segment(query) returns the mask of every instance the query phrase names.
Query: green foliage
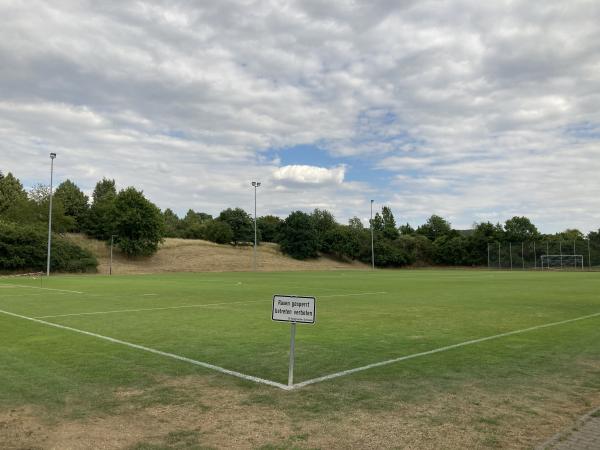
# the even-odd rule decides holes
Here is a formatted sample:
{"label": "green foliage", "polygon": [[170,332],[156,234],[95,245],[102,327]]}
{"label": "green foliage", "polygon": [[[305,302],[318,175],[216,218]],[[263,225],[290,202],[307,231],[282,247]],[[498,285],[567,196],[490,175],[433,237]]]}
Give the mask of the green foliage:
{"label": "green foliage", "polygon": [[482,222],[474,224],[473,236],[478,239],[483,240],[487,242],[498,242],[504,241],[505,237],[503,228],[501,224],[495,224],[495,225],[490,222]]}
{"label": "green foliage", "polygon": [[212,220],[212,216],[205,213],[199,212],[189,209],[180,225],[181,229],[180,233],[181,237],[189,239],[204,239],[205,225]]}
{"label": "green foliage", "polygon": [[317,232],[314,226],[314,222],[311,216],[300,211],[293,212],[285,219],[281,228],[281,235],[280,246],[282,251],[297,259],[315,258],[317,255],[319,245]]}
{"label": "green foliage", "polygon": [[360,233],[357,233],[356,230],[344,225],[336,225],[336,226],[328,230],[324,236],[321,245],[322,251],[341,259],[348,258],[353,260],[358,258],[360,254]]}
{"label": "green foliage", "polygon": [[371,221],[371,225],[373,230],[375,233],[379,233],[383,232],[384,226],[384,224],[382,216],[377,212],[374,217]]}
{"label": "green foliage", "polygon": [[151,202],[144,197],[143,193],[132,187],[130,187],[119,192],[114,203],[115,231],[119,248],[126,254],[130,256],[147,256],[156,252],[164,237],[164,226],[160,210]]}
{"label": "green foliage", "polygon": [[169,237],[173,238],[182,237],[182,222],[176,214],[168,207],[162,214],[164,226],[165,237]]}
{"label": "green foliage", "polygon": [[278,242],[279,238],[280,231],[283,221],[279,217],[271,215],[260,217],[257,220],[257,226],[261,236],[261,240],[267,242]]}
{"label": "green foliage", "polygon": [[93,193],[93,202],[84,221],[83,230],[90,236],[102,240],[108,240],[112,234],[116,233],[114,224],[115,220],[115,202],[117,194],[114,180],[103,179],[97,183]]}
{"label": "green foliage", "polygon": [[434,241],[438,238],[442,236],[451,236],[456,234],[452,229],[450,223],[443,218],[436,215],[432,215],[425,224],[418,227],[416,233],[420,234],[425,236],[432,241]]}
{"label": "green foliage", "polygon": [[71,231],[80,232],[84,225],[89,207],[88,202],[88,197],[74,183],[67,179],[58,186],[54,194],[55,200],[60,201],[64,207],[64,214],[67,216],[72,218],[74,222],[74,226]]}
{"label": "green foliage", "polygon": [[386,239],[392,240],[396,239],[399,235],[396,225],[395,219],[392,212],[390,208],[385,205],[382,209],[382,215],[383,227],[382,231],[383,235]]}
{"label": "green foliage", "polygon": [[[7,271],[45,270],[47,261],[47,233],[44,229],[30,225],[0,222],[0,270]],[[73,272],[84,272],[95,271],[97,264],[95,257],[88,251],[81,248],[58,235],[53,234],[52,240],[51,267],[52,271]]]}
{"label": "green foliage", "polygon": [[205,238],[210,241],[221,244],[227,244],[233,241],[233,232],[231,228],[228,223],[218,220],[211,220],[206,223],[204,230]]}
{"label": "green foliage", "polygon": [[505,222],[505,237],[508,242],[516,242],[531,241],[539,238],[540,235],[537,229],[527,217],[521,217],[515,216]]}
{"label": "green foliage", "polygon": [[325,237],[329,232],[333,230],[338,226],[332,213],[326,210],[322,210],[317,208],[312,212],[311,217],[313,221],[314,228],[317,234],[318,246],[319,251],[326,251],[324,247],[325,243],[324,242]]}
{"label": "green foliage", "polygon": [[348,226],[353,230],[363,230],[364,228],[362,221],[357,217],[356,216],[350,219],[349,218]]}
{"label": "green foliage", "polygon": [[[375,259],[375,265],[379,267],[399,267],[411,264],[414,262],[414,258],[403,248],[401,242],[383,238],[375,241],[374,243]],[[363,255],[362,261],[366,262],[371,262],[371,256],[369,252],[369,255]]]}
{"label": "green foliage", "polygon": [[0,171],[0,216],[6,212],[12,206],[23,203],[27,201],[27,194],[19,180],[13,176],[10,172],[5,176]]}
{"label": "green foliage", "polygon": [[233,237],[232,242],[236,245],[242,242],[254,242],[254,225],[250,215],[240,208],[228,208],[220,213],[218,220],[226,223],[230,226],[233,233]]}
{"label": "green foliage", "polygon": [[399,227],[399,231],[401,235],[413,235],[415,234],[415,230],[411,227],[409,223],[404,224],[406,225],[402,225]]}

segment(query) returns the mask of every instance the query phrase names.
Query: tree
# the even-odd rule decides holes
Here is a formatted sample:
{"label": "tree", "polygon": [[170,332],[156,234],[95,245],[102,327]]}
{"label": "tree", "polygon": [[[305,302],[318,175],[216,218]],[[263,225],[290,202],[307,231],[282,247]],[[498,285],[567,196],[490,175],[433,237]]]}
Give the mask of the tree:
{"label": "tree", "polygon": [[317,233],[314,227],[314,223],[311,216],[301,211],[294,211],[284,221],[281,230],[281,235],[280,246],[282,251],[297,259],[304,259],[316,257],[318,249],[318,238]]}
{"label": "tree", "polygon": [[532,241],[537,239],[541,236],[534,224],[526,217],[522,217],[514,216],[514,217],[506,221],[504,226],[506,239],[510,242],[515,242]]}
{"label": "tree", "polygon": [[337,226],[327,231],[323,239],[322,247],[323,251],[332,255],[340,259],[347,258],[354,260],[360,256],[360,244],[359,235],[356,230],[344,225],[335,225]]}
{"label": "tree", "polygon": [[257,226],[259,231],[261,235],[261,240],[267,242],[278,242],[280,230],[283,222],[279,217],[271,215],[260,217],[257,220]]}
{"label": "tree", "polygon": [[417,233],[425,236],[433,241],[442,236],[456,235],[453,231],[450,223],[443,218],[437,215],[432,215],[427,221],[424,225],[419,226],[416,231]]}
{"label": "tree", "polygon": [[392,212],[390,208],[385,205],[382,209],[383,233],[384,237],[391,240],[398,239],[399,233],[396,227],[396,223]]}
{"label": "tree", "polygon": [[104,178],[96,184],[93,194],[93,203],[97,203],[103,200],[110,199],[114,199],[117,194],[115,180],[111,180]]}
{"label": "tree", "polygon": [[168,207],[162,214],[163,218],[165,237],[170,237],[172,238],[181,237],[182,222],[176,214]]}
{"label": "tree", "polygon": [[233,232],[231,228],[228,223],[218,220],[211,220],[206,223],[204,233],[207,240],[220,244],[227,244],[231,242],[233,238]]}
{"label": "tree", "polygon": [[[26,204],[20,205],[23,209],[16,217],[18,223],[28,224],[47,225],[49,212],[50,190],[49,186],[41,184],[37,184],[28,192],[29,200]],[[65,208],[60,198],[53,198],[52,213],[52,228],[54,232],[62,233],[73,230],[76,227],[75,218],[65,215]]]}
{"label": "tree", "polygon": [[413,235],[415,234],[415,230],[411,227],[409,223],[404,224],[406,225],[402,225],[399,227],[399,231],[401,235]]}
{"label": "tree", "polygon": [[473,236],[486,242],[504,241],[504,231],[502,225],[498,223],[493,225],[491,222],[482,222],[480,223],[474,223],[474,229]]}
{"label": "tree", "polygon": [[143,193],[132,187],[120,191],[115,200],[114,205],[115,229],[119,248],[126,254],[130,256],[149,256],[156,252],[163,239],[164,231],[164,226],[161,213],[158,207],[144,197]]}
{"label": "tree", "polygon": [[85,219],[83,228],[85,233],[97,239],[106,240],[110,239],[111,235],[116,233],[114,224],[115,218],[115,214],[114,210],[117,194],[114,180],[109,180],[104,178],[96,184],[92,197],[93,202]]}
{"label": "tree", "polygon": [[322,250],[324,238],[329,231],[334,229],[337,225],[333,214],[326,210],[322,210],[317,208],[313,211],[311,215],[319,244],[319,249]]}
{"label": "tree", "polygon": [[84,224],[89,207],[88,202],[88,197],[74,183],[67,179],[58,186],[55,192],[55,198],[61,201],[64,207],[65,215],[73,218],[75,226],[72,231],[80,231]]}
{"label": "tree", "polygon": [[181,237],[189,239],[202,239],[205,237],[205,224],[212,220],[212,216],[208,214],[200,212],[196,212],[190,208],[181,222]]}
{"label": "tree", "polygon": [[242,242],[254,242],[254,225],[250,215],[240,208],[231,209],[233,208],[228,208],[220,213],[218,220],[225,222],[230,226],[233,233],[233,237],[232,242],[236,245]]}
{"label": "tree", "polygon": [[362,221],[356,216],[350,219],[349,220],[348,225],[351,229],[356,230],[364,230],[364,227]]}
{"label": "tree", "polygon": [[570,241],[583,240],[585,237],[583,233],[580,230],[576,229],[567,229],[557,234],[561,238],[559,239]]}
{"label": "tree", "polygon": [[0,216],[10,208],[27,201],[27,194],[19,180],[13,176],[10,172],[5,176],[0,171]]}
{"label": "tree", "polygon": [[378,213],[376,213],[374,218],[370,221],[374,232],[377,233],[383,232],[384,226],[384,224],[382,216]]}

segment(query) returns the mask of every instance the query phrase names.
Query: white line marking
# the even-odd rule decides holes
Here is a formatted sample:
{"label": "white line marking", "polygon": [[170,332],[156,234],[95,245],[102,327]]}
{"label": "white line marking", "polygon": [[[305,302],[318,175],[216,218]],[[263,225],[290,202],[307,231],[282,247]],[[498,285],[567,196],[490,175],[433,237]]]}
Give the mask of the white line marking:
{"label": "white line marking", "polygon": [[245,374],[200,361],[195,360],[182,356],[166,352],[102,335],[38,319],[17,314],[2,310],[0,310],[0,313],[14,317],[61,329],[78,333],[93,337],[140,350],[189,363],[195,365],[250,381],[276,387],[285,390],[290,390],[292,387],[277,382]]}
{"label": "white line marking", "polygon": [[442,352],[469,345],[518,334],[573,322],[592,318],[600,316],[600,312],[572,319],[540,325],[490,336],[467,341],[427,351],[400,357],[347,370],[307,380],[293,385],[293,389],[301,388],[313,384],[363,371],[373,368],[389,365],[397,362]]}
{"label": "white line marking", "polygon": [[38,287],[34,286],[22,285],[11,284],[11,286],[19,287],[24,288],[38,289],[54,291],[64,292],[80,294],[84,294],[84,292],[78,291],[60,289],[50,288]]}
{"label": "white line marking", "polygon": [[[123,313],[134,312],[142,312],[166,310],[190,308],[196,308],[216,306],[224,306],[240,304],[246,304],[264,302],[270,304],[271,299],[264,300],[245,301],[233,302],[228,302],[205,304],[182,305],[178,306],[162,307],[149,308],[129,309],[101,311],[73,313],[53,315],[37,316],[36,318],[41,319],[67,317],[78,316],[97,315]],[[349,296],[373,295],[378,294],[387,294],[387,292],[364,292],[366,293],[344,294],[328,295],[318,296],[318,298],[344,297]]]}
{"label": "white line marking", "polygon": [[65,317],[76,316],[109,314],[129,312],[137,312],[152,311],[176,309],[193,308],[228,305],[235,304],[240,304],[264,302],[266,300],[257,300],[255,301],[225,302],[221,303],[203,304],[185,305],[166,307],[131,309],[117,310],[105,311],[87,312],[66,314],[42,316],[35,317],[39,319]]}
{"label": "white line marking", "polygon": [[368,292],[358,293],[342,294],[322,295],[321,295],[316,298],[323,298],[340,297],[359,296],[368,295],[387,294],[387,292]]}

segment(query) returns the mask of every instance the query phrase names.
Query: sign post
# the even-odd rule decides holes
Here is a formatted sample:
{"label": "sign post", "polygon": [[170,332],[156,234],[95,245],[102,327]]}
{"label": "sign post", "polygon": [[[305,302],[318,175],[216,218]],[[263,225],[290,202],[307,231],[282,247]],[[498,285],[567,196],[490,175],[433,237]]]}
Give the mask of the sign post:
{"label": "sign post", "polygon": [[295,343],[296,323],[314,324],[316,317],[316,301],[315,297],[309,297],[282,295],[274,295],[272,306],[272,321],[289,322],[291,326],[290,347],[288,379],[288,386],[293,386],[293,377],[295,357]]}

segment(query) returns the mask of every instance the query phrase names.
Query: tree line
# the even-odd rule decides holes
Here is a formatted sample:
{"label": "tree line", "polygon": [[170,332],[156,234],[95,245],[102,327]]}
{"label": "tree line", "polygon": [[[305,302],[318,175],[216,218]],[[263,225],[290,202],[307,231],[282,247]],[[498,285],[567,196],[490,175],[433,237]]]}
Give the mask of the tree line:
{"label": "tree line", "polygon": [[[600,230],[584,235],[579,230],[571,229],[552,235],[543,235],[527,217],[514,217],[501,224],[488,222],[476,223],[470,230],[455,230],[445,218],[433,214],[424,224],[414,228],[408,223],[398,226],[391,208],[384,206],[366,227],[358,217],[354,217],[345,224],[338,223],[331,212],[319,208],[311,212],[293,211],[284,219],[270,214],[257,218],[257,238],[259,242],[270,242],[279,244],[281,251],[297,259],[308,259],[324,254],[343,260],[355,260],[371,263],[371,226],[373,236],[375,265],[379,267],[399,267],[407,265],[442,265],[483,266],[487,264],[489,244],[496,243],[574,240],[589,239],[595,249],[600,250]],[[120,251],[131,257],[153,255],[164,238],[203,239],[221,244],[242,245],[254,242],[254,225],[252,217],[241,208],[227,208],[215,216],[191,209],[181,218],[170,209],[162,211],[133,186],[117,191],[114,180],[104,178],[96,183],[91,199],[72,181],[66,180],[57,187],[53,196],[53,228],[56,233],[79,232],[99,240],[110,241],[112,236]],[[23,242],[24,236],[37,236],[38,243],[44,241],[43,227],[47,226],[48,215],[49,189],[41,184],[26,192],[19,180],[10,173],[4,175],[0,173],[0,269],[11,269],[40,267],[42,251],[35,260],[21,261],[17,251],[21,241],[24,248],[35,244]],[[70,270],[82,270],[95,264],[94,258],[84,252],[76,255],[85,263],[72,265]],[[4,245],[8,235],[13,236],[11,245]],[[58,235],[57,246],[64,242]],[[12,250],[9,257],[7,251],[9,246]]]}

